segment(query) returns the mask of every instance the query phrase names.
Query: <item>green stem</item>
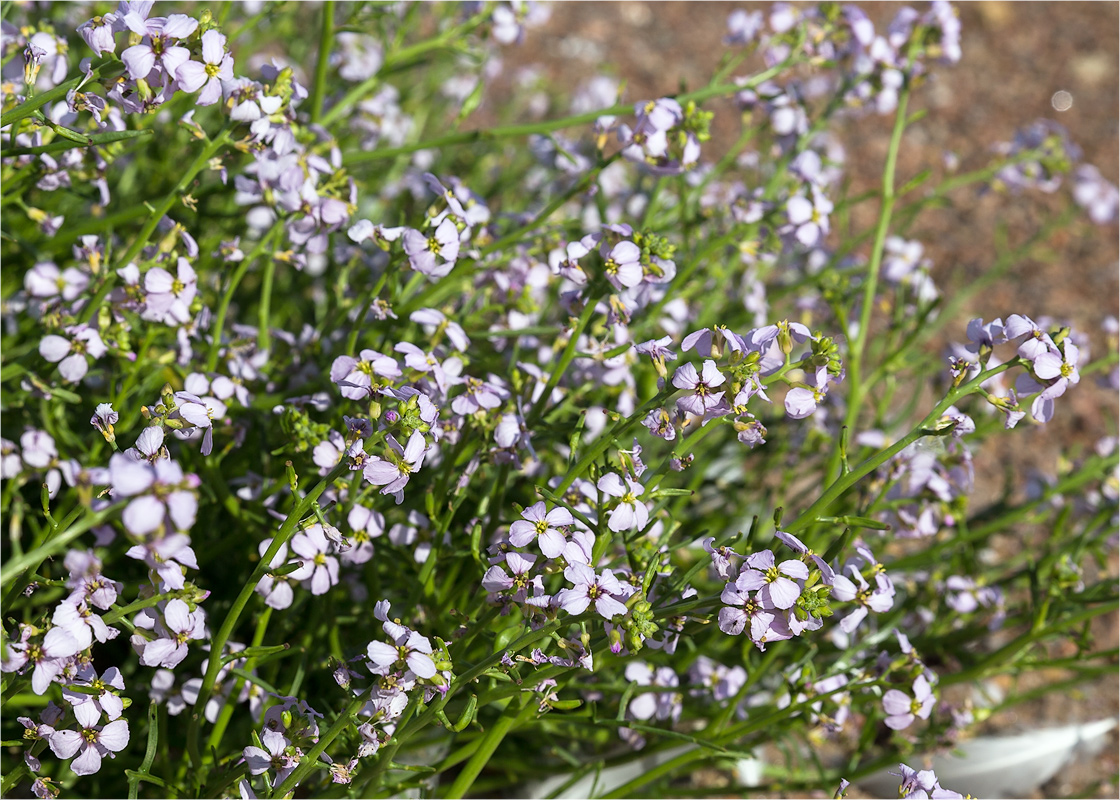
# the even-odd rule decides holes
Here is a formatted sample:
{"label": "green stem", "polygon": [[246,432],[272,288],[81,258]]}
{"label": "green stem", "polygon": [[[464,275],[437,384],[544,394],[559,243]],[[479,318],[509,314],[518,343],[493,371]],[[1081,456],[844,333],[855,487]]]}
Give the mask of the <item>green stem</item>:
{"label": "green stem", "polygon": [[[170,192],[151,211],[140,232],[126,251],[116,261],[121,268],[132,262],[147,244],[149,239],[161,220],[181,196],[188,186],[210,161],[227,144],[234,122],[228,122],[218,134],[205,145]],[[82,322],[88,323],[97,314],[116,281],[116,270],[106,270],[104,280],[84,312]]]}
{"label": "green stem", "polygon": [[538,400],[527,416],[527,424],[530,428],[542,415],[554,390],[574,357],[579,345],[579,339],[589,325],[594,314],[599,297],[598,293],[589,291],[584,308],[577,323],[570,333],[568,342],[558,362],[550,373],[547,383]]}
{"label": "green stem", "polygon": [[148,717],[148,735],[145,755],[139,770],[129,774],[129,800],[136,800],[140,783],[146,775],[150,775],[150,768],[155,758],[158,744],[158,720],[159,704],[153,699],[149,704]]}
{"label": "green stem", "polygon": [[[895,176],[898,154],[906,125],[909,90],[905,88],[900,96],[882,180],[880,212],[871,256],[865,281],[858,332],[849,350],[846,370],[850,388],[847,400],[847,408],[844,425],[851,431],[855,426],[867,388],[863,382],[863,357],[868,338],[872,312],[878,286],[880,269],[895,202]],[[829,478],[837,474],[839,457],[838,450],[831,460],[829,467]]]}
{"label": "green stem", "polygon": [[[207,742],[207,752],[213,752],[217,750],[237,704],[239,695],[246,681],[243,677],[238,677],[215,723]],[[257,626],[250,647],[260,647],[269,623],[272,611],[272,607],[266,607],[257,620]],[[243,670],[247,673],[252,670],[256,658],[247,658]]]}
{"label": "green stem", "polygon": [[921,437],[934,434],[929,427],[939,420],[943,413],[960,398],[979,388],[982,383],[1018,364],[1017,358],[976,375],[974,379],[951,390],[918,425],[899,441],[870,457],[834,481],[824,493],[795,520],[784,527],[787,532],[794,533],[808,527],[824,514],[835,500],[853,485]]}
{"label": "green stem", "polygon": [[300,764],[285,780],[279,787],[275,787],[269,796],[281,798],[287,795],[313,770],[318,768],[319,757],[336,738],[354,725],[352,717],[368,702],[368,696],[363,693],[351,701],[345,709],[340,713],[326,733],[321,735],[317,742],[302,759]]}
{"label": "green stem", "polygon": [[211,343],[207,361],[207,370],[211,372],[216,370],[220,354],[224,324],[233,296],[242,279],[254,261],[261,256],[283,229],[284,221],[279,218],[237,266],[219,303],[212,326]]}
{"label": "green stem", "polygon": [[199,747],[199,737],[202,712],[211,696],[221,665],[221,654],[241,615],[253,594],[258,583],[270,569],[271,561],[295,532],[297,524],[310,512],[313,505],[327,488],[350,468],[344,459],[326,476],[319,481],[299,502],[286,519],[241,590],[217,634],[213,637],[206,671],[188,727],[187,748],[194,771],[196,793],[201,786],[204,773],[202,757]]}
{"label": "green stem", "polygon": [[470,759],[459,774],[445,796],[453,800],[463,797],[470,788],[483,768],[489,761],[505,736],[517,723],[526,721],[534,710],[531,693],[525,693],[518,699],[511,698],[501,716],[488,730]]}
{"label": "green stem", "polygon": [[[450,145],[463,144],[548,133],[566,128],[588,125],[604,115],[616,116],[632,113],[632,105],[618,104],[612,107],[549,121],[495,127],[490,129],[460,132],[393,148],[381,148],[370,151],[352,152],[344,155],[345,166],[398,157],[425,149],[435,149]],[[698,103],[708,99],[739,92],[745,89],[754,87],[778,75],[795,62],[792,57],[750,78],[743,83],[725,83],[678,95],[676,99],[683,104],[691,100]]]}
{"label": "green stem", "polygon": [[335,4],[334,0],[327,0],[323,4],[318,52],[312,92],[310,115],[312,124],[318,124],[321,120],[326,92],[327,75],[329,64],[329,60],[334,34],[334,22]]}
{"label": "green stem", "polygon": [[[32,116],[36,111],[45,105],[65,99],[70,90],[87,80],[86,74],[79,76],[31,98],[0,116],[0,127],[5,127]],[[90,80],[98,79],[104,66],[100,66],[93,69]]]}
{"label": "green stem", "polygon": [[488,10],[483,13],[477,14],[458,26],[453,27],[436,37],[389,54],[376,74],[366,79],[352,88],[329,110],[321,118],[321,124],[327,128],[336,121],[371,90],[384,81],[384,76],[400,65],[413,60],[432,51],[453,45],[490,17]]}
{"label": "green stem", "polygon": [[257,347],[259,351],[266,351],[270,349],[270,335],[271,301],[277,260],[273,258],[268,258],[265,263],[262,279],[261,293],[258,314],[258,324]]}
{"label": "green stem", "polygon": [[100,524],[121,510],[126,503],[122,502],[89,515],[84,519],[68,527],[61,533],[55,534],[31,551],[22,555],[11,558],[3,566],[2,572],[4,581],[10,588],[1,605],[5,608],[10,608],[13,601],[23,588],[23,582],[15,579],[25,571],[29,574],[36,572],[44,560],[66,549],[72,541],[90,529]]}

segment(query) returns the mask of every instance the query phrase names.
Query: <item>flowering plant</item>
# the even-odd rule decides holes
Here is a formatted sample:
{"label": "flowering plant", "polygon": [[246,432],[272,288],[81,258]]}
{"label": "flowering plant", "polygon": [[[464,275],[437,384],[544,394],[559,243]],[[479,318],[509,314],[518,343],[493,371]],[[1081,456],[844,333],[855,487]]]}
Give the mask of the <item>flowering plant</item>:
{"label": "flowering plant", "polygon": [[[959,689],[994,676],[1068,667],[1075,682],[1115,670],[1115,649],[1093,641],[1085,626],[1118,606],[1105,563],[1116,545],[1117,447],[1113,436],[1063,460],[1058,477],[1021,492],[1014,462],[1003,494],[977,466],[982,444],[1073,413],[1073,397],[1117,390],[1116,317],[1099,320],[1110,342],[1101,357],[1088,332],[1021,307],[991,319],[960,317],[980,290],[1044,248],[1055,229],[1116,223],[1117,193],[1054,122],[1034,123],[967,172],[900,174],[917,91],[931,72],[961,59],[959,18],[946,2],[900,11],[884,29],[854,6],[774,7],[730,15],[724,63],[706,86],[671,97],[623,99],[623,87],[596,80],[570,97],[573,111],[473,127],[502,53],[548,14],[534,3],[224,5],[220,13],[127,0],[117,5],[5,9],[2,112],[3,429],[3,792],[82,796],[487,795],[552,775],[562,784],[658,753],[659,765],[603,792],[610,797],[662,792],[699,763],[766,753],[776,736],[789,745],[773,785],[826,787],[951,745],[992,712]],[[1023,242],[1003,241],[999,264],[969,288],[942,293],[916,226],[964,190],[1053,192],[1072,183],[1069,206]],[[892,126],[878,190],[851,192],[837,130],[844,123]],[[716,152],[711,128],[720,97],[735,103],[739,141]],[[900,765],[905,796],[955,796],[931,772]],[[826,739],[844,756],[807,773],[799,760]]]}

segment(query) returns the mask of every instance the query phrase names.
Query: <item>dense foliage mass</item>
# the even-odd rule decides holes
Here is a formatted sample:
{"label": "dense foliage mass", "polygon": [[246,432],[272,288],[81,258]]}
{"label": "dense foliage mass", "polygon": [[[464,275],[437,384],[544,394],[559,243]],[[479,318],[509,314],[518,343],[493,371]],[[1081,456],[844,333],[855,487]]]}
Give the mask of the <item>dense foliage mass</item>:
{"label": "dense foliage mass", "polygon": [[[608,790],[608,797],[672,792],[680,775],[782,743],[765,776],[771,790],[827,789],[893,764],[905,796],[960,797],[916,765],[991,713],[952,691],[990,676],[1065,667],[1074,682],[1115,669],[1115,651],[1088,636],[1088,621],[1117,608],[1116,586],[1102,568],[1117,539],[1117,440],[1071,454],[1055,481],[1025,491],[1012,463],[1004,496],[973,499],[975,454],[984,439],[1066,413],[1068,393],[1117,391],[1116,318],[1089,320],[1111,338],[1103,357],[1089,358],[1090,335],[1031,307],[961,325],[970,297],[1040,250],[1054,228],[1115,223],[1118,195],[1053,121],[1032,122],[996,149],[978,144],[975,169],[896,174],[917,87],[931,70],[960,60],[960,22],[947,2],[902,11],[882,30],[854,5],[775,6],[730,15],[724,60],[709,85],[668,98],[631,98],[609,77],[543,96],[526,80],[494,127],[470,127],[507,49],[548,12],[533,4],[179,4],[129,0],[118,5],[3,5],[2,199],[3,759],[2,791],[47,797],[463,795],[529,792],[529,781],[567,775],[552,787],[658,752],[660,765]],[[1000,260],[980,282],[945,297],[912,230],[918,219],[974,190],[1069,193],[1069,209],[1023,242],[1003,242]],[[852,195],[835,124],[894,125],[878,191]],[[714,153],[709,132],[716,98],[734,99],[742,133],[730,149]],[[1046,539],[1016,549],[999,537],[1045,527]],[[866,231],[852,223],[859,205],[877,208]],[[1052,642],[1074,646],[1076,658],[1054,656]]]}

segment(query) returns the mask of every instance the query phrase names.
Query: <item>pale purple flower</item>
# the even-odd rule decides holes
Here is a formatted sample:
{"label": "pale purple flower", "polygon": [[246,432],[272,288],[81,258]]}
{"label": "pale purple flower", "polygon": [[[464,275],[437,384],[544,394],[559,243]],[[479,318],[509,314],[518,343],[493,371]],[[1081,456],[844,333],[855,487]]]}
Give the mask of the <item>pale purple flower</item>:
{"label": "pale purple flower", "polygon": [[91,705],[100,713],[104,713],[110,721],[118,719],[123,715],[124,704],[119,694],[125,690],[125,683],[117,667],[110,667],[99,677],[92,664],[79,667],[73,686],[79,686],[98,690],[94,694],[76,691],[63,687],[63,696],[72,706]]}
{"label": "pale purple flower", "polygon": [[801,593],[801,588],[796,581],[808,579],[808,567],[801,560],[790,559],[777,564],[771,550],[764,550],[749,555],[735,584],[741,592],[758,591],[758,597],[764,608],[785,610],[794,606]]}
{"label": "pale purple flower", "polygon": [[213,442],[213,428],[212,421],[214,417],[223,418],[227,412],[227,407],[218,399],[211,397],[202,398],[185,391],[175,392],[175,397],[178,407],[175,412],[176,417],[190,424],[195,430],[200,429],[204,431],[201,454],[205,456],[212,452]]}
{"label": "pale purple flower", "polygon": [[119,594],[123,589],[122,583],[104,578],[101,573],[102,565],[100,561],[91,550],[69,550],[63,563],[69,574],[66,584],[72,589],[70,599],[83,599],[92,605],[103,610],[108,610],[116,601]]}
{"label": "pale purple flower", "polygon": [[1036,323],[1031,319],[1023,315],[1013,314],[1008,317],[1004,329],[1007,339],[1012,340],[1025,337],[1018,347],[1018,355],[1027,360],[1033,362],[1043,354],[1056,352],[1057,348],[1050,336]]}
{"label": "pale purple flower", "polygon": [[460,234],[454,222],[448,217],[443,220],[429,236],[418,230],[407,227],[402,237],[403,247],[413,269],[432,278],[442,278],[451,272],[458,256],[460,247]]}
{"label": "pale purple flower", "polygon": [[669,411],[664,409],[651,410],[642,423],[653,435],[668,441],[673,441],[676,437],[676,427]]}
{"label": "pale purple flower", "polygon": [[501,406],[505,392],[488,381],[484,381],[468,376],[463,383],[466,389],[465,393],[459,395],[452,400],[452,409],[456,414],[467,415],[475,413],[481,409],[492,410]]}
{"label": "pale purple flower", "polygon": [[84,272],[71,266],[62,271],[52,262],[41,262],[36,264],[24,275],[24,287],[30,296],[43,299],[61,296],[64,301],[69,302],[75,300],[83,294],[89,282],[89,276]]}
{"label": "pale purple flower", "polygon": [[608,280],[616,289],[631,288],[639,285],[643,279],[643,270],[640,260],[641,252],[639,247],[631,241],[625,240],[615,244],[604,259],[604,269]]}
{"label": "pale purple flower", "polygon": [[187,48],[173,44],[174,40],[184,39],[194,33],[198,26],[198,21],[181,14],[174,14],[166,18],[158,17],[146,19],[135,11],[130,11],[123,16],[123,23],[131,31],[144,37],[140,43],[123,50],[121,59],[133,80],[147,79],[157,63],[168,78],[174,78],[178,67],[189,60],[191,54]]}
{"label": "pale purple flower", "polygon": [[[628,713],[632,718],[644,721],[652,719],[677,721],[683,709],[680,692],[646,692],[636,695],[628,707]],[[625,676],[627,680],[639,686],[648,686],[673,689],[679,686],[679,678],[671,667],[662,666],[654,668],[642,661],[635,661],[628,664],[625,671]]]}
{"label": "pale purple flower", "polygon": [[799,386],[792,389],[787,393],[785,400],[785,409],[788,416],[794,419],[803,419],[812,415],[823,401],[827,393],[827,386],[833,379],[825,365],[817,369],[813,387]]}
{"label": "pale purple flower", "polygon": [[32,641],[33,629],[29,626],[21,625],[20,639],[16,641],[7,640],[7,659],[0,664],[0,670],[7,672],[21,671],[29,664],[33,665],[31,689],[40,696],[46,692],[51,682],[63,672],[69,659],[81,650],[80,642],[72,633],[62,627],[51,628],[42,638]]}
{"label": "pale purple flower", "polygon": [[672,381],[673,386],[691,393],[677,400],[678,409],[699,416],[703,416],[718,406],[724,395],[724,391],[716,391],[715,388],[723,384],[726,379],[712,360],[705,360],[702,366],[702,373],[698,374],[694,365],[690,363],[684,364],[675,371]]}
{"label": "pale purple flower", "polygon": [[402,490],[407,484],[412,473],[418,471],[422,466],[427,446],[424,436],[418,431],[414,431],[403,448],[392,434],[385,437],[391,450],[389,454],[390,461],[372,457],[363,471],[365,479],[374,486],[382,486],[381,494],[398,494],[398,505],[403,497]]}
{"label": "pale purple flower", "polygon": [[605,568],[597,576],[589,566],[582,564],[574,564],[567,567],[564,572],[565,578],[574,584],[573,588],[560,590],[558,597],[560,607],[570,614],[577,615],[583,613],[593,600],[598,614],[608,620],[627,613],[626,606],[613,595],[623,595],[623,588],[611,570]]}
{"label": "pale purple flower", "polygon": [[[140,616],[150,619],[155,616],[153,629],[157,638],[150,640],[138,632],[131,637],[131,643],[140,657],[140,663],[145,666],[160,666],[172,670],[185,659],[188,653],[187,641],[205,638],[204,616],[200,609],[192,612],[183,600],[175,598],[165,603],[162,613],[158,615],[150,609],[145,609]],[[138,616],[137,627],[141,627],[142,620]]]}
{"label": "pale purple flower", "polygon": [[642,531],[648,522],[648,510],[643,502],[637,498],[644,493],[644,486],[627,476],[623,479],[617,473],[608,473],[598,480],[597,489],[609,497],[618,498],[618,505],[612,510],[608,519],[608,527],[615,532],[637,529]]}
{"label": "pale purple flower", "polygon": [[1120,194],[1116,186],[1104,178],[1095,166],[1088,164],[1080,164],[1075,169],[1073,175],[1074,182],[1073,197],[1076,203],[1087,210],[1091,220],[1098,225],[1105,225],[1117,221]]}
{"label": "pale purple flower", "polygon": [[410,313],[409,319],[423,326],[428,334],[445,334],[455,350],[466,352],[470,345],[470,340],[459,323],[449,318],[439,310],[430,308],[422,308]]}
{"label": "pale purple flower", "polygon": [[686,336],[682,341],[681,348],[684,352],[694,349],[701,355],[706,357],[714,354],[716,358],[721,357],[724,347],[733,352],[743,352],[746,348],[746,344],[742,337],[731,331],[726,326],[718,325],[710,329],[706,328],[695,331]]}
{"label": "pale purple flower", "polygon": [[[291,585],[294,578],[289,574],[277,577],[270,574],[263,575],[254,590],[265,599],[266,605],[277,610],[283,610],[291,606],[294,598],[294,593]],[[273,570],[278,569],[288,563],[288,544],[282,544],[269,564],[269,568]],[[262,541],[258,544],[259,555],[263,558],[273,540],[269,538]]]}
{"label": "pale purple flower", "polygon": [[290,748],[290,741],[279,731],[273,730],[265,726],[260,735],[261,742],[267,750],[254,746],[248,746],[243,749],[243,755],[250,774],[255,775],[263,774],[271,770],[275,771],[274,785],[281,783],[299,764],[301,754],[298,748]]}
{"label": "pale purple flower", "polygon": [[402,626],[397,626],[398,630],[395,636],[393,646],[379,641],[371,641],[367,648],[367,655],[374,664],[383,669],[404,665],[419,678],[426,679],[432,678],[436,673],[436,666],[431,656],[433,649],[427,638]]}
{"label": "pale purple flower", "polygon": [[91,611],[83,599],[74,600],[66,599],[56,607],[51,619],[53,624],[71,633],[78,642],[81,650],[89,649],[95,637],[101,643],[116,637],[119,632],[116,628],[108,627],[101,617]]}
{"label": "pale purple flower", "polygon": [[153,267],[144,275],[145,301],[144,318],[174,326],[188,323],[191,319],[190,306],[197,293],[197,276],[192,266],[186,258],[180,257],[177,262],[176,276],[161,267]]}
{"label": "pale purple flower", "polygon": [[692,695],[703,695],[710,692],[711,698],[717,702],[729,700],[735,697],[746,682],[748,676],[744,668],[738,665],[730,667],[715,661],[701,654],[689,669],[689,678],[692,684],[702,688],[693,690]]}
{"label": "pale purple flower", "polygon": [[[197,485],[197,478],[187,479],[177,463],[164,459],[158,460],[153,464],[133,460],[128,455],[117,453],[110,457],[109,474],[115,496],[134,497],[121,515],[126,527],[135,536],[145,536],[158,530],[169,521],[174,531],[187,531],[194,524],[198,503],[193,487]],[[154,488],[154,493],[147,493]]]}
{"label": "pale purple flower", "polygon": [[333,361],[330,372],[331,381],[338,385],[343,397],[354,400],[364,400],[375,394],[375,390],[388,386],[390,381],[400,378],[402,373],[396,360],[373,350],[363,349],[357,358],[350,356],[340,356]]}
{"label": "pale purple flower", "polygon": [[293,536],[290,542],[291,551],[303,559],[303,566],[290,573],[292,579],[304,582],[314,596],[324,594],[339,581],[339,566],[338,559],[332,555],[334,546],[328,539],[321,524],[315,523],[302,532]]}
{"label": "pale purple flower", "polygon": [[546,513],[546,506],[543,501],[539,501],[522,512],[523,519],[513,522],[509,531],[509,542],[516,547],[525,547],[535,538],[542,553],[548,558],[556,558],[563,552],[566,542],[565,532],[559,529],[574,524],[574,518],[566,508],[555,508]]}
{"label": "pale purple flower", "polygon": [[868,614],[868,610],[883,613],[893,607],[893,587],[889,592],[883,584],[877,584],[874,591],[854,566],[849,566],[847,571],[855,580],[842,573],[834,574],[832,585],[832,594],[838,600],[845,602],[855,601],[858,607],[840,622],[840,629],[849,634],[855,631]]}
{"label": "pale purple flower", "polygon": [[912,697],[894,688],[884,693],[882,702],[884,710],[887,715],[885,722],[891,729],[900,730],[909,727],[917,718],[928,719],[936,701],[931,686],[924,675],[919,675],[914,681],[912,687]]}
{"label": "pale purple flower", "polygon": [[96,16],[80,25],[76,30],[86,43],[98,56],[106,52],[115,53],[116,45],[115,36],[120,20],[116,13],[109,13],[101,16]]}
{"label": "pale purple flower", "polygon": [[830,231],[829,215],[833,209],[833,204],[817,186],[811,186],[811,200],[800,194],[791,197],[787,202],[786,208],[789,224],[781,229],[782,233],[792,234],[798,242],[807,247],[816,246]]}
{"label": "pale purple flower", "polygon": [[111,443],[115,441],[115,434],[114,427],[115,423],[119,421],[119,414],[112,409],[112,405],[108,403],[99,403],[96,408],[94,414],[90,420],[90,424],[98,430],[107,441]]}
{"label": "pale purple flower", "polygon": [[58,364],[59,373],[65,382],[77,383],[86,375],[89,365],[87,358],[97,360],[106,353],[107,349],[96,330],[84,324],[65,328],[69,338],[53,334],[45,336],[40,342],[39,352],[47,361]]}
{"label": "pale purple flower", "polygon": [[233,80],[233,58],[225,51],[226,37],[218,31],[211,29],[202,34],[201,41],[203,63],[188,61],[180,65],[175,72],[180,87],[187,92],[201,91],[196,101],[199,106],[211,105],[218,102],[222,95],[222,81]]}
{"label": "pale purple flower", "polygon": [[537,558],[535,555],[510,552],[505,554],[505,562],[509,569],[509,573],[496,563],[488,569],[481,582],[484,589],[495,594],[504,594],[512,590],[511,600],[515,603],[523,603],[527,602],[530,586],[534,589],[535,597],[544,593],[543,582],[540,576],[531,576],[530,572]]}

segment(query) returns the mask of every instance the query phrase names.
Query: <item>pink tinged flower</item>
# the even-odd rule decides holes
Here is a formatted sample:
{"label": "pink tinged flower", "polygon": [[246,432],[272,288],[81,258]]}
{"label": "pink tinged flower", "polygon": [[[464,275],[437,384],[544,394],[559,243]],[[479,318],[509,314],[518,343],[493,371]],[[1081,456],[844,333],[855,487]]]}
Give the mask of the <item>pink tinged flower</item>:
{"label": "pink tinged flower", "polygon": [[96,16],[80,25],[77,30],[85,42],[98,56],[106,52],[115,53],[116,44],[115,37],[116,30],[119,19],[117,14],[111,13],[100,16]]}
{"label": "pink tinged flower", "polygon": [[178,67],[190,59],[189,49],[171,44],[175,40],[185,38],[194,33],[198,26],[198,21],[181,14],[175,14],[166,18],[157,17],[146,20],[139,14],[132,10],[123,17],[124,25],[134,33],[145,37],[145,41],[128,48],[122,52],[121,58],[133,80],[146,79],[158,62],[169,78],[173,78]]}
{"label": "pink tinged flower", "polygon": [[180,325],[188,323],[191,319],[190,306],[197,293],[197,275],[187,259],[179,257],[175,276],[161,267],[153,267],[144,275],[145,303],[144,318],[172,325]]}
{"label": "pink tinged flower", "polygon": [[203,63],[188,61],[179,66],[175,74],[182,89],[187,92],[192,92],[202,89],[197,100],[198,105],[211,105],[221,100],[222,81],[233,80],[233,58],[225,51],[226,37],[215,29],[204,32],[201,39]]}
{"label": "pink tinged flower", "polygon": [[746,343],[742,337],[719,324],[711,329],[707,328],[695,331],[684,338],[681,345],[682,351],[688,351],[695,348],[698,354],[708,356],[713,354],[713,344],[715,354],[718,358],[724,348],[720,343],[720,338],[731,352],[743,352],[746,348]]}
{"label": "pink tinged flower", "polygon": [[[62,673],[67,660],[81,651],[81,643],[71,632],[63,627],[54,627],[49,630],[40,642],[36,642],[25,645],[17,654],[17,662],[22,658],[21,666],[29,662],[34,664],[32,679],[32,690],[39,695],[44,694],[52,681]],[[8,646],[10,651],[19,649],[19,645],[9,641]],[[14,669],[6,669],[3,671],[14,671]]]}
{"label": "pink tinged flower", "polygon": [[736,586],[742,591],[758,591],[758,598],[765,608],[790,609],[796,602],[801,593],[801,588],[796,581],[808,579],[808,568],[802,561],[793,559],[776,564],[774,554],[767,549],[748,556],[742,572],[736,582]]}
{"label": "pink tinged flower", "polygon": [[360,358],[349,356],[341,356],[335,359],[331,366],[330,375],[331,380],[340,387],[340,391],[343,397],[355,400],[363,400],[373,395],[375,383],[378,388],[388,385],[387,380],[394,380],[401,377],[402,373],[396,360],[373,350],[365,349],[360,352]]}
{"label": "pink tinged flower", "polygon": [[276,773],[275,782],[281,782],[292,772],[299,762],[298,748],[293,752],[289,752],[290,742],[281,732],[265,727],[261,734],[261,742],[265,748],[250,746],[243,749],[243,756],[251,776],[267,773],[272,768]]}
{"label": "pink tinged flower", "polygon": [[1031,319],[1023,315],[1013,314],[1008,317],[1004,330],[1008,341],[1025,337],[1018,347],[1018,355],[1027,360],[1033,362],[1043,354],[1057,350],[1050,336],[1045,332]]}
{"label": "pink tinged flower", "polygon": [[390,460],[372,458],[366,466],[363,473],[366,480],[376,486],[383,486],[381,494],[395,494],[401,492],[407,484],[412,473],[418,471],[422,466],[427,445],[423,435],[418,431],[414,431],[403,449],[392,434],[387,436],[387,441],[391,449]]}
{"label": "pink tinged flower", "polygon": [[608,520],[608,527],[615,532],[637,529],[643,530],[648,522],[648,510],[643,502],[637,499],[644,491],[644,486],[628,477],[622,478],[615,473],[609,473],[598,480],[597,489],[609,497],[619,498],[619,504],[612,510]]}
{"label": "pink tinged flower", "polygon": [[695,366],[690,363],[684,364],[675,371],[672,381],[673,386],[692,393],[677,400],[678,409],[698,416],[704,416],[711,409],[715,408],[723,398],[724,392],[714,390],[725,382],[725,378],[719,371],[714,361],[706,360],[702,367],[702,372],[698,374]]}
{"label": "pink tinged flower", "polygon": [[924,675],[920,675],[914,680],[912,688],[913,698],[895,688],[883,694],[883,708],[887,715],[885,722],[891,729],[900,730],[909,727],[917,718],[928,719],[936,700],[929,683]]}
{"label": "pink tinged flower", "polygon": [[790,390],[787,394],[785,400],[785,407],[787,414],[794,419],[802,419],[812,415],[818,406],[825,398],[830,377],[826,367],[819,367],[816,373],[814,387],[797,387]]}
{"label": "pink tinged flower", "polygon": [[582,614],[593,601],[598,614],[609,620],[619,615],[625,615],[627,611],[626,606],[612,595],[622,595],[623,588],[611,570],[605,569],[597,576],[589,566],[582,564],[572,564],[564,570],[564,577],[574,584],[574,588],[561,590],[558,595],[561,608],[573,615]]}
{"label": "pink tinged flower", "polygon": [[491,410],[499,407],[502,403],[502,397],[498,389],[487,382],[471,377],[467,377],[464,382],[466,393],[458,396],[452,401],[452,410],[457,414],[465,415],[472,414],[482,409]]}
{"label": "pink tinged flower", "polygon": [[378,641],[370,642],[367,648],[367,655],[374,664],[386,669],[403,664],[418,677],[425,679],[433,677],[437,671],[431,655],[433,651],[429,640],[418,633],[402,627],[392,645]]}
{"label": "pink tinged flower", "polygon": [[318,523],[307,528],[305,532],[293,536],[290,543],[291,550],[303,559],[303,566],[290,574],[293,579],[303,581],[310,589],[313,595],[324,595],[330,588],[339,582],[339,560],[332,555],[333,546],[326,537],[322,525]]}
{"label": "pink tinged flower", "polygon": [[470,345],[470,341],[462,327],[456,322],[447,318],[444,314],[436,309],[428,308],[422,308],[410,313],[409,320],[425,326],[426,332],[431,333],[442,330],[455,349],[464,353]]}
{"label": "pink tinged flower", "polygon": [[458,256],[460,244],[459,230],[450,218],[445,218],[431,235],[427,236],[421,231],[409,228],[403,234],[403,247],[413,269],[432,278],[441,278],[450,273]]}
{"label": "pink tinged flower", "polygon": [[52,262],[40,262],[27,272],[24,279],[24,289],[33,297],[46,299],[60,296],[68,302],[78,298],[85,290],[89,282],[89,275],[73,267],[61,270]]}
{"label": "pink tinged flower", "polygon": [[512,523],[509,533],[510,543],[517,547],[524,547],[536,538],[541,551],[547,558],[557,558],[563,552],[566,542],[566,535],[559,528],[574,524],[574,519],[569,511],[563,508],[556,508],[546,513],[546,505],[542,500],[522,512],[523,519]]}
{"label": "pink tinged flower", "polygon": [[120,632],[116,629],[108,627],[104,621],[90,610],[85,602],[81,600],[74,602],[67,600],[57,606],[52,616],[52,623],[68,631],[77,639],[80,649],[84,650],[90,647],[94,638],[103,643],[116,636]]}

